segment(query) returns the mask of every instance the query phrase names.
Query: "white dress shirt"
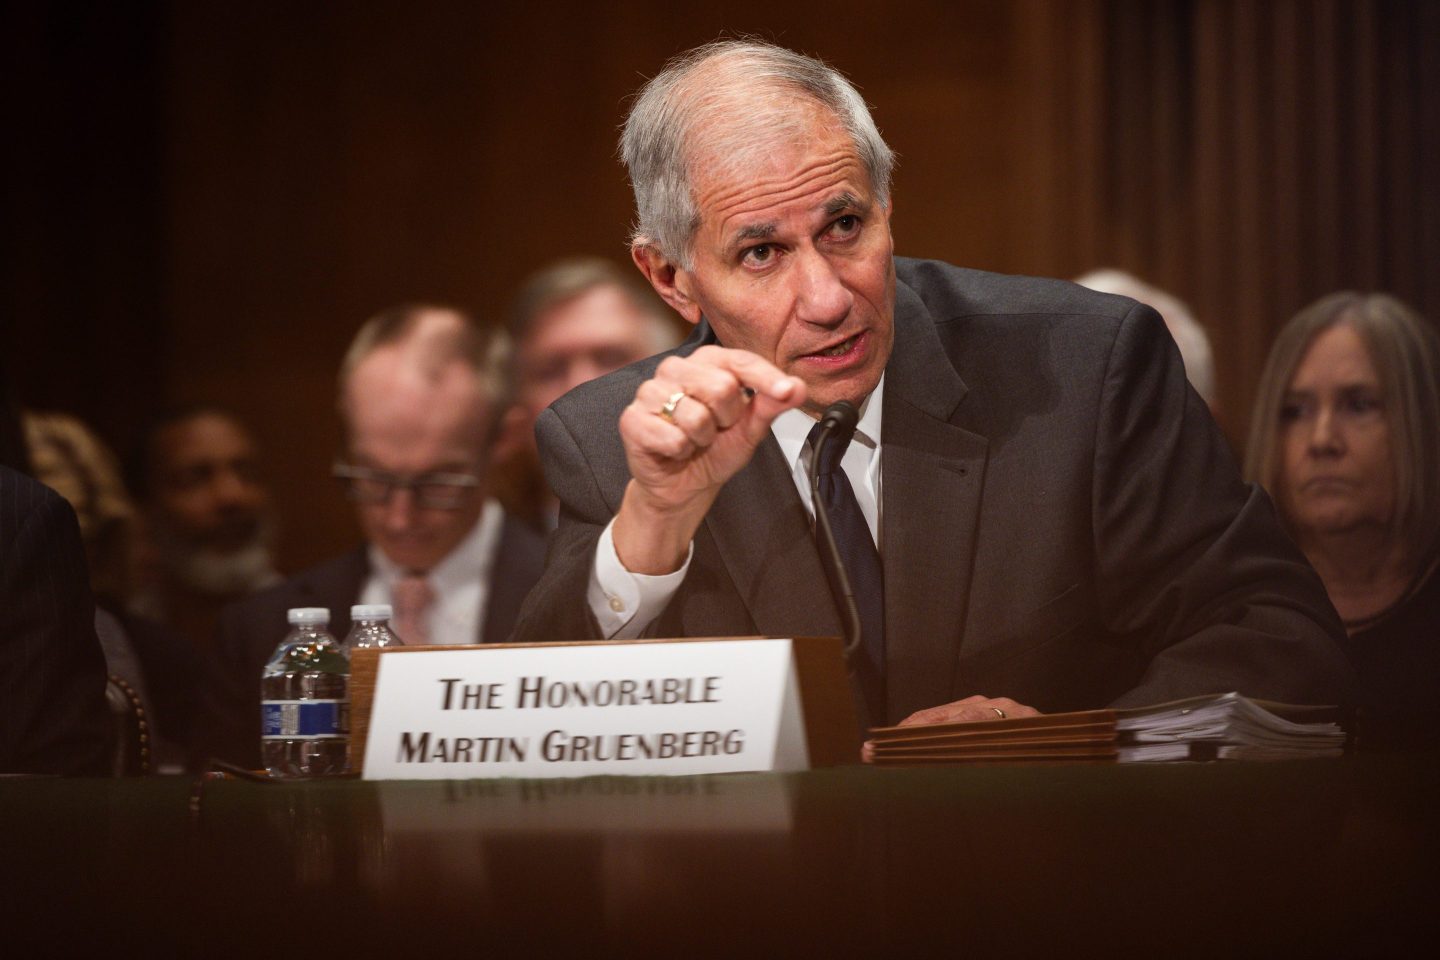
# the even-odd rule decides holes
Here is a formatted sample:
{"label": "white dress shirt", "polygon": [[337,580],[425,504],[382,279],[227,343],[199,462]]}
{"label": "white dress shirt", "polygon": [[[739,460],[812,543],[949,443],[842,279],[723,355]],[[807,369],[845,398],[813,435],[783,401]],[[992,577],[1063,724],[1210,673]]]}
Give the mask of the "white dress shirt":
{"label": "white dress shirt", "polygon": [[[503,525],[503,510],[497,501],[488,498],[475,525],[458,546],[425,575],[436,597],[428,612],[429,643],[433,645],[472,645],[479,642],[482,618],[487,605],[490,577]],[[371,573],[362,590],[358,604],[393,603],[393,586],[398,579],[413,572],[394,564],[373,543],[368,549]]]}
{"label": "white dress shirt", "polygon": [[[685,577],[693,554],[693,541],[680,569],[670,574],[651,576],[629,572],[620,561],[612,541],[613,518],[599,537],[587,599],[606,639],[630,639],[639,637],[667,605]],[[875,389],[862,405],[855,435],[842,456],[841,466],[849,479],[876,544],[881,543],[881,432],[884,374]],[[776,418],[771,429],[788,463],[792,464],[792,477],[804,506],[814,519],[808,475],[811,452],[806,440],[817,419],[798,409],[791,409]]]}

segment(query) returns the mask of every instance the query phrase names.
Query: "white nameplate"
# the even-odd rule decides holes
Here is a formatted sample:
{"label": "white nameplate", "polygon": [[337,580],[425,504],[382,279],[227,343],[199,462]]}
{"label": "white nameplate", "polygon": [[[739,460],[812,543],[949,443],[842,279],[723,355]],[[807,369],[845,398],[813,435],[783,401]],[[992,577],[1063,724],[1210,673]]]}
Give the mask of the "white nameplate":
{"label": "white nameplate", "polygon": [[628,643],[576,646],[505,647],[385,653],[381,654],[364,760],[365,780],[618,775],[674,775],[807,769],[808,761],[792,648],[788,638]]}

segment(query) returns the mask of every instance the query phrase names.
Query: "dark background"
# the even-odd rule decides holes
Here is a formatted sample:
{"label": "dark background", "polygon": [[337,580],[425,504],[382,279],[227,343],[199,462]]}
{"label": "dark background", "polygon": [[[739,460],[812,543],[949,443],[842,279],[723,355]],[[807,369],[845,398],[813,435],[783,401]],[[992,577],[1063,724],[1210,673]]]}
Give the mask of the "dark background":
{"label": "dark background", "polygon": [[79,414],[122,450],[144,417],[164,405],[205,400],[232,408],[253,426],[266,452],[285,531],[283,565],[291,571],[354,542],[351,514],[326,477],[335,449],[334,368],[356,325],[379,308],[408,299],[446,299],[494,320],[525,273],[557,256],[587,251],[624,261],[631,202],[614,147],[627,96],[674,53],[722,34],[750,33],[825,57],[857,81],[899,158],[893,226],[899,252],[1009,272],[1070,276],[1104,264],[1128,269],[1188,300],[1216,343],[1223,427],[1238,442],[1270,339],[1289,314],[1320,295],[1342,287],[1391,290],[1436,319],[1440,296],[1440,2],[1383,0],[1252,3],[1247,0],[938,0],[884,4],[736,2],[669,6],[653,2],[503,4],[385,0],[365,3],[19,3],[0,22],[5,127],[1,346],[24,404]]}

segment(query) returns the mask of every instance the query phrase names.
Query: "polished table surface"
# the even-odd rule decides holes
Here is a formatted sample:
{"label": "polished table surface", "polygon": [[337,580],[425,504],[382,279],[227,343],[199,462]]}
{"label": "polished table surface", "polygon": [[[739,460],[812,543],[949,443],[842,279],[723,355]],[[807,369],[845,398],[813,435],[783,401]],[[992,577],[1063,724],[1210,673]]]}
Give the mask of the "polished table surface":
{"label": "polished table surface", "polygon": [[1440,934],[1440,755],[1414,754],[1261,764],[1089,765],[882,769],[847,767],[785,775],[371,783],[349,780],[274,784],[177,778],[102,781],[0,780],[0,881],[3,885],[4,946],[45,947],[58,954],[104,945],[121,953],[375,955],[749,955],[1044,954],[1197,955],[1202,953],[1361,956],[1399,954]]}

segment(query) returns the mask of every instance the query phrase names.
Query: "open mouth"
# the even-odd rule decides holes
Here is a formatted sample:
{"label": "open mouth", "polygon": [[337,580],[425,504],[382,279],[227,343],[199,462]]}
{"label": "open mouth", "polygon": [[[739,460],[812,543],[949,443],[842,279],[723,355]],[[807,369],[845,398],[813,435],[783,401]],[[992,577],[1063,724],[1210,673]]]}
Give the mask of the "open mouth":
{"label": "open mouth", "polygon": [[858,352],[865,340],[866,335],[862,332],[836,344],[828,348],[805,355],[807,359],[832,360],[845,358]]}

